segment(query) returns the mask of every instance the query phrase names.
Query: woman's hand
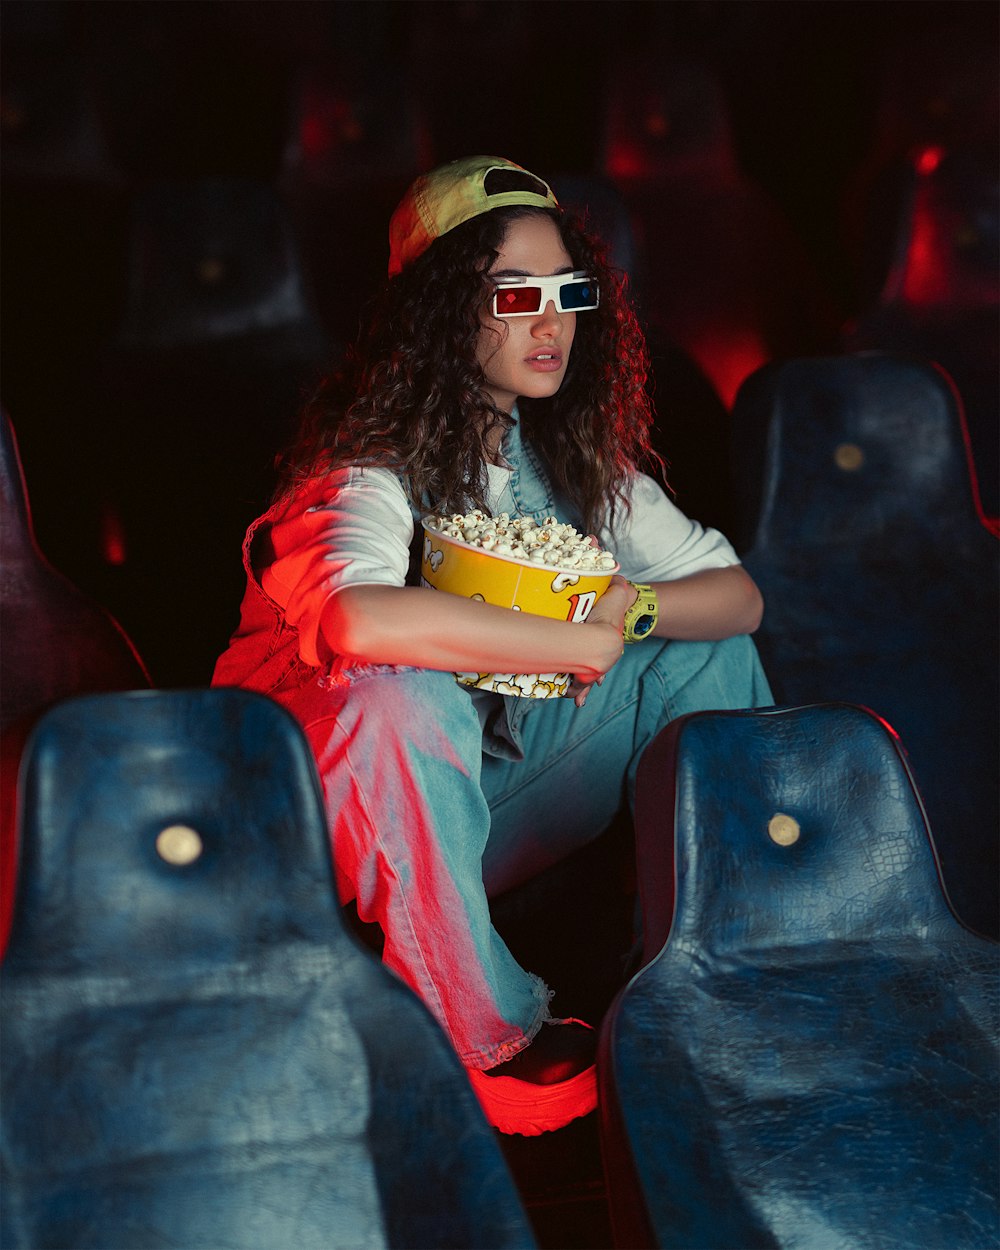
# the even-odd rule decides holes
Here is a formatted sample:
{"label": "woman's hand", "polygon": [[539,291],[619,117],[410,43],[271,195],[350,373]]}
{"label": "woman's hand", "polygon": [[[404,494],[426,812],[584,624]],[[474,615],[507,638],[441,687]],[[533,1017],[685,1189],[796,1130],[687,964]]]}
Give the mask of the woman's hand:
{"label": "woman's hand", "polygon": [[[584,627],[600,627],[609,633],[609,646],[606,663],[602,670],[594,674],[575,673],[566,694],[572,697],[577,707],[583,707],[593,684],[602,684],[605,673],[617,662],[623,651],[622,635],[624,624],[624,614],[636,596],[629,581],[616,574],[604,593],[594,606],[584,623]],[[608,629],[609,625],[613,631],[613,636]]]}

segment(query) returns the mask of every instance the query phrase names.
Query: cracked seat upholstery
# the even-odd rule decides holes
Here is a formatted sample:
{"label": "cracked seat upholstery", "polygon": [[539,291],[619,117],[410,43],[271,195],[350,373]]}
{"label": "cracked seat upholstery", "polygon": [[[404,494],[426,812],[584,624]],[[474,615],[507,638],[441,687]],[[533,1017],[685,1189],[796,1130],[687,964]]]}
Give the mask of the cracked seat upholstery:
{"label": "cracked seat upholstery", "polygon": [[762,1249],[968,1250],[998,1245],[998,946],[958,922],[942,888],[932,839],[898,740],[877,717],[858,706],[829,704],[751,712],[703,712],[677,719],[648,748],[639,773],[636,816],[638,871],[643,903],[644,965],[611,1006],[600,1040],[602,1139],[617,1246],[679,1250]]}
{"label": "cracked seat upholstery", "polygon": [[324,811],[312,757],[298,725],[274,702],[246,691],[217,689],[97,695],[68,701],[46,714],[26,749],[22,802],[23,870],[2,981],[2,1244],[10,1250],[70,1247],[81,1250],[328,1250],[334,1247],[530,1247],[535,1244],[505,1162],[446,1037],[417,998],[348,934],[335,897]]}
{"label": "cracked seat upholstery", "polygon": [[765,366],[743,385],[733,416],[734,448],[742,531],[738,540],[742,560],[762,591],[767,609],[755,640],[779,705],[846,702],[870,708],[890,723],[902,741],[932,828],[951,902],[965,923],[986,936],[1000,938],[1000,798],[996,767],[1000,752],[1000,631],[1000,546],[978,513],[971,481],[961,400],[949,376],[929,362],[885,352],[791,360]]}

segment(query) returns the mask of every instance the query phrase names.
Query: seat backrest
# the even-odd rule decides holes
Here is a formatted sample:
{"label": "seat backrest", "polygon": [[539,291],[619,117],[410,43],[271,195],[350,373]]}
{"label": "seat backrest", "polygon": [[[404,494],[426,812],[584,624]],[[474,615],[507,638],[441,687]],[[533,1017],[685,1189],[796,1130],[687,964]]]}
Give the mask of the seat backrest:
{"label": "seat backrest", "polygon": [[706,61],[670,53],[659,46],[637,57],[633,52],[613,65],[607,84],[605,119],[598,165],[608,176],[626,185],[634,180],[706,178],[723,183],[738,184],[740,180],[728,104],[719,78]]}
{"label": "seat backrest", "polygon": [[21,810],[23,869],[3,979],[4,1244],[14,1250],[43,1244],[85,1247],[238,1247],[242,1250],[310,1250],[340,1245],[505,1246],[533,1244],[509,1174],[454,1052],[422,1003],[346,932],[337,901],[318,775],[304,733],[286,711],[264,697],[234,688],[94,696],[61,704],[38,725],[25,756]]}
{"label": "seat backrest", "polygon": [[307,292],[295,237],[277,190],[255,179],[205,177],[188,181],[160,181],[142,191],[136,201],[129,248],[127,303],[116,340],[119,348],[161,350],[223,344],[252,336],[261,339],[278,337],[287,352],[298,342],[299,358],[311,359],[326,346]]}
{"label": "seat backrest", "polygon": [[14,430],[6,411],[0,411],[0,668],[0,930],[0,957],[6,942],[17,870],[14,822],[18,768],[25,738],[40,714],[63,698],[90,692],[150,687],[151,679],[133,644],[111,614],[48,564],[35,542],[29,499]]}
{"label": "seat backrest", "polygon": [[633,297],[642,286],[634,227],[627,205],[615,185],[608,178],[558,172],[550,180],[557,190],[560,204],[581,218],[591,231],[607,243],[609,263],[622,272],[627,278]]}
{"label": "seat backrest", "polygon": [[668,941],[679,950],[701,948],[724,960],[728,954],[817,944],[942,935],[958,928],[942,892],[933,840],[902,749],[892,730],[865,708],[832,703],[752,712],[704,712],[678,718],[648,748],[639,767],[636,802],[637,852],[645,927],[644,958],[652,961]]}
{"label": "seat backrest", "polygon": [[913,183],[900,218],[892,267],[879,302],[885,303],[901,301],[912,307],[915,318],[928,315],[947,318],[980,308],[996,308],[1000,300],[1000,172],[996,169],[995,148],[949,151],[926,148],[911,159]]}
{"label": "seat backrest", "polygon": [[3,702],[0,726],[5,731],[17,723],[27,723],[60,698],[95,691],[148,687],[151,680],[132,644],[110,614],[49,565],[37,546],[33,531],[29,498],[13,426],[6,412],[0,413],[0,630],[3,640],[0,663]]}
{"label": "seat backrest", "polygon": [[[113,159],[101,120],[94,86],[67,30],[46,30],[35,34],[20,30],[13,12],[11,30],[5,30],[5,54],[2,125],[5,185],[10,186],[29,184],[53,188],[68,185],[116,187],[124,184],[124,175]],[[38,6],[21,5],[12,8],[30,9]]]}
{"label": "seat backrest", "polygon": [[737,541],[742,551],[773,559],[863,559],[866,553],[890,553],[894,561],[933,557],[934,549],[957,547],[958,556],[971,545],[980,554],[984,546],[971,487],[962,407],[948,376],[929,362],[893,353],[873,352],[787,361],[762,368],[742,387],[733,416],[734,469],[739,495],[740,522]]}
{"label": "seat backrest", "polygon": [[937,362],[950,374],[961,396],[966,417],[975,481],[984,512],[995,521],[1000,511],[1000,405],[997,394],[1000,375],[1000,173],[996,167],[996,142],[983,147],[951,150],[928,146],[905,162],[907,191],[891,223],[891,263],[879,290],[843,330],[843,344],[851,351],[873,350],[905,352]]}
{"label": "seat backrest", "polygon": [[387,181],[406,184],[430,161],[429,140],[422,108],[409,86],[405,68],[395,66],[390,74],[384,55],[371,55],[377,70],[357,64],[353,53],[350,60],[314,60],[300,68],[292,83],[290,139],[283,157],[282,184],[294,199],[309,187],[358,194],[363,187]]}
{"label": "seat backrest", "polygon": [[1000,1209],[996,1163],[1000,947],[971,933],[953,917],[940,888],[929,830],[900,743],[875,714],[857,706],[822,704],[751,711],[704,711],[676,719],[650,744],[640,765],[636,794],[636,869],[643,893],[647,962],[621,991],[604,1021],[599,1054],[602,1141],[616,1244],[623,1247],[898,1248],[922,1245],[969,1250],[995,1239]]}
{"label": "seat backrest", "polygon": [[883,353],[796,360],[760,370],[741,390],[733,418],[734,472],[741,520],[737,540],[745,565],[762,589],[766,606],[757,642],[778,703],[844,701],[870,707],[892,725],[905,746],[935,833],[953,903],[969,924],[995,936],[998,928],[998,794],[995,780],[1000,724],[997,683],[1000,546],[981,521],[972,489],[961,404],[946,374],[925,361]]}
{"label": "seat backrest", "polygon": [[607,119],[599,168],[619,188],[636,223],[645,288],[644,319],[654,335],[677,343],[697,364],[729,409],[740,383],[765,361],[823,350],[835,342],[839,321],[810,258],[776,201],[741,169],[735,155],[728,106],[716,73],[705,63],[667,52],[657,43],[634,63],[631,56],[612,72],[606,111]]}

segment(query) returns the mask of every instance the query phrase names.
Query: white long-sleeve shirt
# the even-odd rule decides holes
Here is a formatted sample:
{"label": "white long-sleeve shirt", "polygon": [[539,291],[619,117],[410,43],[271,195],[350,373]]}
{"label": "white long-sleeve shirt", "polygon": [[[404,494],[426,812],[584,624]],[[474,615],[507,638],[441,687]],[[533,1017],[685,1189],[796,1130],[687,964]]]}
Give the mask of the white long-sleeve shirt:
{"label": "white long-sleeve shirt", "polygon": [[[416,522],[399,479],[388,469],[348,467],[333,471],[310,485],[278,511],[270,525],[272,556],[261,572],[261,586],[299,632],[299,654],[310,665],[320,664],[317,643],[320,619],[329,598],[347,586],[367,584],[405,585]],[[735,565],[740,562],[730,543],[718,530],[702,526],[679,510],[651,477],[639,474],[631,492],[632,514],[617,517],[614,527],[605,523],[595,535],[602,547],[614,552],[624,576],[637,582],[670,581],[706,569]],[[509,491],[510,469],[489,465],[487,503],[491,512],[514,511]]]}

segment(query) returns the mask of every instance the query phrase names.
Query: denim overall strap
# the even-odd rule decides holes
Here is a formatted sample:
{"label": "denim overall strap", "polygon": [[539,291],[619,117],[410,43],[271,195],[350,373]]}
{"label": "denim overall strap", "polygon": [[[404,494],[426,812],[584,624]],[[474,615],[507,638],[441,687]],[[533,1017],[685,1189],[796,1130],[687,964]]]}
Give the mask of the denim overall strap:
{"label": "denim overall strap", "polygon": [[[501,450],[512,470],[510,487],[519,515],[527,515],[539,522],[548,516],[554,516],[561,522],[581,528],[583,521],[577,509],[554,489],[549,474],[541,456],[524,436],[516,406],[512,414],[516,422],[504,437]],[[489,720],[490,732],[485,739],[484,748],[488,755],[514,761],[523,759],[522,726],[526,717],[539,709],[539,704],[534,700],[509,696],[493,696],[503,701],[503,709]]]}
{"label": "denim overall strap", "polygon": [[[547,469],[541,456],[523,436],[517,406],[512,411],[513,425],[505,435],[501,447],[502,454],[512,470],[509,488],[514,502],[516,515],[531,517],[539,523],[547,516],[556,516],[559,521],[581,527],[583,522],[579,510],[554,489]],[[415,529],[411,546],[409,571],[405,582],[410,585],[420,585],[420,563],[423,541],[421,518],[431,509],[429,504],[420,509],[410,499],[405,480],[400,476],[400,483],[406,493]]]}
{"label": "denim overall strap", "polygon": [[531,516],[536,522],[555,515],[560,522],[571,524],[579,528],[583,522],[578,510],[566,499],[554,490],[549,474],[541,456],[528,440],[524,438],[520,419],[516,407],[512,414],[516,422],[505,436],[501,447],[502,453],[512,469],[511,490],[519,515]]}
{"label": "denim overall strap", "polygon": [[[500,451],[511,468],[510,488],[517,515],[529,516],[540,523],[547,516],[556,516],[560,521],[580,527],[584,523],[578,510],[554,490],[549,474],[541,456],[523,435],[516,405],[511,413],[514,423],[504,436]],[[538,707],[536,701],[481,691],[468,691],[476,706],[484,730],[483,749],[485,754],[509,760],[522,760],[521,726],[525,717]],[[429,507],[422,512],[409,500],[415,530],[410,552],[410,565],[406,580],[409,585],[420,585],[420,562],[423,540],[420,519]],[[400,479],[405,492],[407,483]]]}

